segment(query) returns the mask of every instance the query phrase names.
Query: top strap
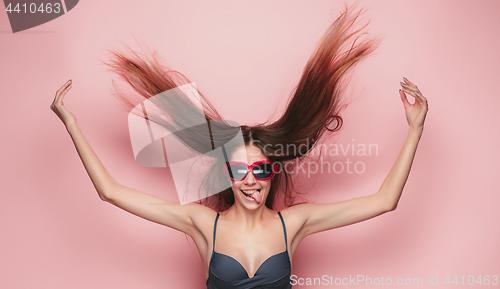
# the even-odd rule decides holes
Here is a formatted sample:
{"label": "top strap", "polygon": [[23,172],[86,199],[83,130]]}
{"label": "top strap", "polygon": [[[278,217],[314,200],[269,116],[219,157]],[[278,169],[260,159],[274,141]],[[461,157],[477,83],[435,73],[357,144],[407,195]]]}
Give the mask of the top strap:
{"label": "top strap", "polygon": [[288,250],[288,246],[287,237],[286,228],[284,220],[280,212],[278,212],[278,214],[281,220],[283,227],[285,240],[286,246],[286,250]]}
{"label": "top strap", "polygon": [[217,215],[215,219],[214,225],[213,238],[213,252],[214,250],[215,244],[216,230],[218,219],[220,215],[218,212]]}
{"label": "top strap", "polygon": [[[278,214],[281,220],[284,232],[285,243],[286,245],[286,250],[288,250],[287,234],[286,229],[285,223],[283,218],[280,212],[278,212]],[[218,212],[214,222],[213,240],[213,252],[215,247],[216,231],[217,225],[220,214]]]}

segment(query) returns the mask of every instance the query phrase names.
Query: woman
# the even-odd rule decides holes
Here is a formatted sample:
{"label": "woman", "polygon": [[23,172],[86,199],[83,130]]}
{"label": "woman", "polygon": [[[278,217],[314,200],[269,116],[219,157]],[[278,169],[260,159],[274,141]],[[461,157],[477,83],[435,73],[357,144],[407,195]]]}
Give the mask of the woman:
{"label": "woman", "polygon": [[[292,177],[285,168],[292,166],[295,159],[304,157],[325,134],[339,130],[342,124],[339,105],[346,73],[352,66],[375,49],[377,41],[367,40],[357,43],[361,29],[350,32],[359,13],[351,14],[348,8],[327,30],[310,60],[284,114],[277,121],[239,128],[244,140],[244,146],[226,146],[223,158],[216,161],[205,180],[209,191],[212,180],[222,177],[229,184],[229,188],[204,200],[206,205],[194,203],[182,205],[176,202],[170,202],[122,185],[113,178],[101,163],[85,139],[77,124],[76,117],[63,106],[63,98],[71,87],[71,79],[57,91],[51,108],[63,122],[101,199],[136,215],[178,230],[191,236],[198,249],[204,265],[208,288],[290,288],[291,261],[298,246],[304,237],[314,233],[344,226],[372,218],[395,209],[405,185],[423,128],[428,107],[427,102],[415,84],[404,78],[399,93],[404,106],[409,127],[407,138],[393,167],[377,192],[367,196],[331,204],[317,204],[305,203],[294,205],[291,184]],[[140,96],[145,99],[178,86],[188,80],[178,73],[165,72],[164,68],[154,61],[147,63],[139,58],[134,60],[115,52],[116,59],[110,66],[128,81]],[[233,133],[206,98],[202,97],[204,114],[207,120],[212,123],[211,148],[224,147],[225,140],[218,143],[212,133]],[[177,135],[182,142],[201,152],[206,148],[199,148],[192,137],[200,132],[192,131],[184,135]],[[181,117],[175,110],[165,108],[171,119],[161,124],[168,128],[175,126]],[[277,213],[272,210],[277,194],[283,192],[286,208]],[[131,96],[120,95],[133,108]],[[287,145],[300,149],[288,150],[278,149]],[[407,100],[408,94],[415,99],[413,104]]]}

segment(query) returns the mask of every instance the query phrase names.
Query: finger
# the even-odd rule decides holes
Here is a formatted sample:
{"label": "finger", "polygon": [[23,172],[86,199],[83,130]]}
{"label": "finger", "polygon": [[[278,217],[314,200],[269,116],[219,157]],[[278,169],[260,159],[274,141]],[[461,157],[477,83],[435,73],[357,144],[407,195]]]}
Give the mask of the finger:
{"label": "finger", "polygon": [[[416,90],[415,90],[407,84],[402,82],[400,82],[400,84],[405,93],[412,94],[412,93],[415,94],[416,92]],[[413,95],[414,97],[416,96],[414,95]]]}
{"label": "finger", "polygon": [[412,84],[410,85],[408,85],[408,89],[413,90],[416,94],[416,100],[417,100],[421,102],[425,102],[426,100],[422,93],[416,85]]}
{"label": "finger", "polygon": [[[428,106],[427,99],[426,99],[416,85],[409,81],[407,78],[403,77],[405,83],[401,82],[402,87],[406,90],[405,91],[415,97],[415,100],[420,102],[424,104],[427,109]],[[409,93],[413,91],[415,93]]]}
{"label": "finger", "polygon": [[407,108],[411,105],[408,100],[406,96],[406,95],[402,89],[399,89],[399,92],[400,96],[405,108]]}
{"label": "finger", "polygon": [[72,80],[71,79],[67,81],[60,89],[56,91],[56,94],[59,94],[65,89],[72,83]]}
{"label": "finger", "polygon": [[408,90],[419,91],[417,86],[411,83],[400,82],[400,86],[401,85],[403,89]]}
{"label": "finger", "polygon": [[413,84],[409,84],[401,82],[400,83],[400,84],[405,91],[406,92],[413,95],[418,101],[425,101],[425,99],[420,91],[417,86]]}
{"label": "finger", "polygon": [[409,89],[419,91],[418,87],[414,83],[410,82],[407,78],[403,77],[404,81],[404,83],[402,82],[400,83]]}
{"label": "finger", "polygon": [[413,83],[409,81],[406,77],[403,77],[404,82],[408,84],[409,85],[415,85]]}
{"label": "finger", "polygon": [[422,100],[421,99],[421,103],[425,111],[426,110],[427,112],[428,108],[428,104],[427,100],[423,95],[419,94],[419,96]]}
{"label": "finger", "polygon": [[418,97],[417,96],[416,100],[421,101],[426,101],[425,98],[424,99],[422,93],[420,90],[415,84],[411,83],[408,79],[404,78],[405,82],[406,83],[402,83],[401,81],[402,86],[406,87],[408,90],[412,90],[416,93]]}
{"label": "finger", "polygon": [[51,105],[52,106],[57,102],[62,91],[70,84],[71,80],[68,80],[61,88],[57,90],[53,101]]}
{"label": "finger", "polygon": [[72,81],[70,80],[62,87],[61,88],[56,94],[56,102],[59,102],[59,100],[62,104],[62,100],[67,92],[69,91],[72,85]]}
{"label": "finger", "polygon": [[420,102],[426,102],[426,99],[418,89],[414,90],[416,94],[417,98]]}
{"label": "finger", "polygon": [[419,94],[417,90],[413,90],[409,88],[405,87],[403,87],[404,93],[411,95],[415,100],[416,101],[421,102],[421,100],[419,96]]}

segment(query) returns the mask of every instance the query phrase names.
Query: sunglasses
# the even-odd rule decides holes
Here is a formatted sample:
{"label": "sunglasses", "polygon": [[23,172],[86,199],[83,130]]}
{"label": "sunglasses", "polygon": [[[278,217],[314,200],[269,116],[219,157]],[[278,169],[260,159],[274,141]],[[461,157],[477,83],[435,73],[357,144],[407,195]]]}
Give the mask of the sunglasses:
{"label": "sunglasses", "polygon": [[223,169],[224,174],[232,181],[240,181],[244,180],[250,171],[251,171],[254,176],[257,180],[265,181],[271,179],[275,174],[277,170],[277,164],[273,164],[269,161],[259,161],[252,164],[248,166],[246,163],[234,161],[229,161],[231,162],[227,162]]}

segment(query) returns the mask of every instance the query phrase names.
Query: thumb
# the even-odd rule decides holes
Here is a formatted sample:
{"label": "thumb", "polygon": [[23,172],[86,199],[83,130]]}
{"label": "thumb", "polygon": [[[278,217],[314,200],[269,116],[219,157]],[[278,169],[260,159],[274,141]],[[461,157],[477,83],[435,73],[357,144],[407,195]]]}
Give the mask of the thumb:
{"label": "thumb", "polygon": [[411,105],[408,100],[405,93],[400,89],[399,88],[399,93],[402,101],[405,108],[405,109],[411,106]]}

